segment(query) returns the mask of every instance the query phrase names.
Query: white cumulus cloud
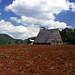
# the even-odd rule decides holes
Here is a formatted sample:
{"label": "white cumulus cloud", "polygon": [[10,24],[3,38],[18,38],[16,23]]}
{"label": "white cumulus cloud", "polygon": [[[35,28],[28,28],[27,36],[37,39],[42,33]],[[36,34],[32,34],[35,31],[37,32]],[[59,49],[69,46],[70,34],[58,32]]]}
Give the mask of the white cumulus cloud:
{"label": "white cumulus cloud", "polygon": [[72,8],[72,11],[75,12],[75,3],[71,2],[70,4],[69,2],[70,8]]}
{"label": "white cumulus cloud", "polygon": [[66,23],[52,20],[39,19],[33,18],[31,17],[21,16],[21,19],[19,19],[16,17],[11,17],[10,19],[17,22],[18,23],[20,23],[26,26],[28,26],[32,24],[37,25],[39,25],[40,27],[40,25],[45,27],[46,26],[49,28],[53,28],[51,27],[58,28],[64,28],[68,27]]}
{"label": "white cumulus cloud", "polygon": [[39,31],[39,27],[32,25],[26,27],[22,25],[16,26],[15,26],[9,22],[8,21],[6,22],[3,20],[1,20],[0,23],[0,33],[6,33],[14,37],[14,38],[21,39],[25,39],[29,37],[33,37],[37,35]]}
{"label": "white cumulus cloud", "polygon": [[16,14],[22,16],[32,17],[36,18],[47,19],[55,19],[55,18],[54,14],[58,14],[59,13],[63,10],[69,10],[70,5],[72,5],[73,10],[75,8],[73,8],[75,5],[74,3],[71,3],[67,0],[16,0],[12,2],[13,3],[5,7],[5,10],[8,11],[10,10]]}

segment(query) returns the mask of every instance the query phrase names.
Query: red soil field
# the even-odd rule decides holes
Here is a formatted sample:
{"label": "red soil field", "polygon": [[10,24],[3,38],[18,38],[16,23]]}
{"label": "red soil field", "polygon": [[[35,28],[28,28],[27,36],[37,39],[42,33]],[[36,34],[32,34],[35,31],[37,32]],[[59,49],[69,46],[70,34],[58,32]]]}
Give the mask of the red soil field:
{"label": "red soil field", "polygon": [[1,46],[0,47],[0,75],[75,75],[75,45],[3,45]]}

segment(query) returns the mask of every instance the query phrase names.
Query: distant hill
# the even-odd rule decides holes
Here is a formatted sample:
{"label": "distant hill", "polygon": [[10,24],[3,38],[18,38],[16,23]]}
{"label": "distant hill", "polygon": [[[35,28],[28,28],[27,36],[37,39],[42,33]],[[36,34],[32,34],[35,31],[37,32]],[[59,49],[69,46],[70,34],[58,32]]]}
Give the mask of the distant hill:
{"label": "distant hill", "polygon": [[14,38],[13,38],[7,34],[0,34],[0,45],[4,45],[11,44],[15,44]]}
{"label": "distant hill", "polygon": [[10,36],[7,34],[0,34],[0,45],[9,45],[22,44],[27,44],[27,42],[29,39],[33,39],[34,41],[35,37],[32,37],[24,40],[20,39],[15,39]]}
{"label": "distant hill", "polygon": [[15,44],[24,44],[24,40],[20,39],[13,39],[15,40]]}

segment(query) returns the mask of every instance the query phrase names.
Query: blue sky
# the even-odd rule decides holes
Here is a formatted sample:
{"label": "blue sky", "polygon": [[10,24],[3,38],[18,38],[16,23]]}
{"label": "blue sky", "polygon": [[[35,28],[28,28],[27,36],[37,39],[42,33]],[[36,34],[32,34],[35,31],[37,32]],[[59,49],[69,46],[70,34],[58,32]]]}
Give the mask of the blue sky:
{"label": "blue sky", "polygon": [[67,27],[70,28],[75,28],[75,0],[0,0],[0,33],[4,33],[8,34],[13,37],[19,39],[25,39],[31,37],[33,37],[37,35],[40,29],[41,26],[42,28],[42,26],[50,29],[55,28],[57,28],[62,29]]}

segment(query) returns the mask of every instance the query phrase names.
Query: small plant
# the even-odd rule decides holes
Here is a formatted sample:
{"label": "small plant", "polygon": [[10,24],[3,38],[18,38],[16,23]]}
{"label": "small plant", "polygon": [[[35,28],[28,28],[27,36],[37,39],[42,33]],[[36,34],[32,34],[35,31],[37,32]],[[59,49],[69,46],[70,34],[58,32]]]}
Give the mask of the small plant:
{"label": "small plant", "polygon": [[3,50],[6,51],[7,51],[7,49]]}
{"label": "small plant", "polygon": [[63,60],[61,59],[60,59],[61,61]]}
{"label": "small plant", "polygon": [[3,58],[8,58],[10,56],[6,55],[3,55]]}
{"label": "small plant", "polygon": [[4,53],[3,51],[2,54]]}
{"label": "small plant", "polygon": [[45,53],[47,52],[42,52]]}
{"label": "small plant", "polygon": [[25,59],[25,57],[22,57],[22,59]]}
{"label": "small plant", "polygon": [[42,57],[42,55],[40,54],[37,56]]}
{"label": "small plant", "polygon": [[18,51],[17,49],[16,51]]}
{"label": "small plant", "polygon": [[25,61],[28,62],[30,61]]}
{"label": "small plant", "polygon": [[20,75],[24,75],[24,71],[20,71]]}
{"label": "small plant", "polygon": [[37,58],[37,56],[34,57]]}
{"label": "small plant", "polygon": [[20,59],[22,57],[17,57],[17,59]]}
{"label": "small plant", "polygon": [[10,55],[12,55],[11,53]]}
{"label": "small plant", "polygon": [[20,49],[23,50],[23,49],[24,48]]}
{"label": "small plant", "polygon": [[8,63],[12,64],[14,62],[12,60]]}
{"label": "small plant", "polygon": [[56,56],[53,57],[56,58]]}
{"label": "small plant", "polygon": [[24,53],[24,51],[21,52]]}
{"label": "small plant", "polygon": [[29,51],[26,51],[26,53],[29,53]]}
{"label": "small plant", "polygon": [[11,53],[13,53],[12,51]]}
{"label": "small plant", "polygon": [[19,53],[18,56],[20,55]]}
{"label": "small plant", "polygon": [[69,70],[67,71],[68,73],[73,72],[73,70]]}
{"label": "small plant", "polygon": [[47,71],[50,72],[52,73],[52,70]]}

